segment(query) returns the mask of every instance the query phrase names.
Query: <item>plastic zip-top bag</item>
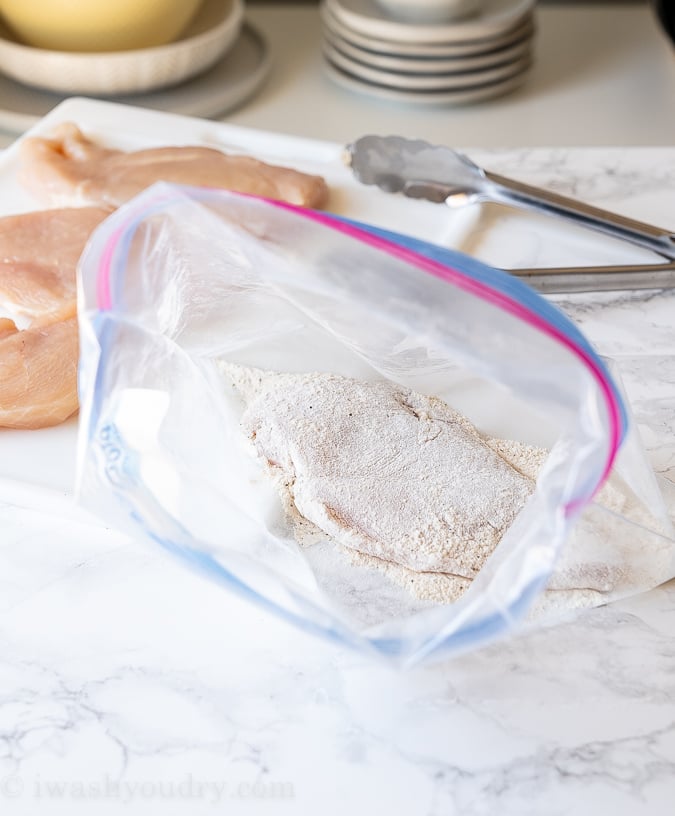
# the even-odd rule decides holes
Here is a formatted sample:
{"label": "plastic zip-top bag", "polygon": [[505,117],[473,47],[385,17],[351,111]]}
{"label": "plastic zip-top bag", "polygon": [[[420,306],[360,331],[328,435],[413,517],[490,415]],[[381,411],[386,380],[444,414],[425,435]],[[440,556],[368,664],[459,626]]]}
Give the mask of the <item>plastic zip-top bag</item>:
{"label": "plastic zip-top bag", "polygon": [[554,621],[570,608],[600,604],[656,585],[673,576],[673,530],[616,381],[587,341],[562,313],[518,280],[456,252],[326,214],[232,193],[158,184],[119,209],[94,233],[80,264],[81,407],[78,490],[81,503],[118,527],[152,540],[218,581],[316,634],[403,665],[476,647],[526,621]]}

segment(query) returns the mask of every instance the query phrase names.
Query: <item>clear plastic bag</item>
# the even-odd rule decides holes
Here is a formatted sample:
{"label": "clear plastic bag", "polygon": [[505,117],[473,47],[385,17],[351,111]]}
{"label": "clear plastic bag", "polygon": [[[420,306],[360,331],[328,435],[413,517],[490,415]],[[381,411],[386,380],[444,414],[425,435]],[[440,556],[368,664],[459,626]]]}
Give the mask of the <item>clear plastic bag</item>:
{"label": "clear plastic bag", "polygon": [[[402,665],[475,647],[508,631],[524,619],[551,620],[573,606],[596,604],[654,586],[674,575],[672,527],[616,382],[580,332],[560,312],[519,281],[459,253],[328,215],[233,193],[157,184],[117,211],[95,232],[80,265],[81,403],[78,492],[81,503],[122,529],[148,537],[218,581],[310,631]],[[268,371],[298,373],[326,372],[366,382],[389,381],[441,399],[468,417],[485,438],[511,439],[548,449],[535,489],[483,567],[453,604],[416,598],[386,573],[350,559],[343,549],[325,540],[307,547],[298,544],[278,492],[245,442],[240,425],[242,402],[219,374],[218,360]],[[611,471],[627,503],[590,504]]]}

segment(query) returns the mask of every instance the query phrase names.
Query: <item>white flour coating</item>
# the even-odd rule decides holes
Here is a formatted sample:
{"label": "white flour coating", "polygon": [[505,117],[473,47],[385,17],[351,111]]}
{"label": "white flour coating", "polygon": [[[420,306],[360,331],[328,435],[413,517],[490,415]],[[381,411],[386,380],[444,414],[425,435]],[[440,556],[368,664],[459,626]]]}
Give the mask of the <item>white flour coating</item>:
{"label": "white flour coating", "polygon": [[[613,473],[595,497],[593,505],[589,506],[578,521],[557,561],[555,569],[548,583],[549,606],[555,598],[560,605],[587,605],[598,602],[596,593],[608,593],[618,590],[631,591],[658,583],[659,569],[662,575],[668,574],[670,544],[664,536],[668,533],[618,475]],[[535,480],[550,451],[517,442],[497,439],[486,439],[487,443],[522,473]],[[589,591],[588,595],[578,594],[580,590]]]}
{"label": "white flour coating", "polygon": [[[241,427],[274,479],[298,543],[305,546],[330,538],[355,566],[376,569],[421,601],[452,603],[463,594],[529,496],[549,451],[514,441],[481,436],[471,423],[443,402],[385,382],[368,383],[328,374],[280,374],[219,362],[219,368],[245,401]],[[558,563],[547,590],[537,602],[535,615],[562,608],[597,605],[605,593],[640,581],[634,558],[635,543],[630,532],[623,553],[620,539],[626,532],[611,529],[611,519],[583,518]],[[602,507],[659,532],[659,526],[620,478],[612,477],[595,500]],[[603,542],[598,553],[589,552],[587,541]]]}
{"label": "white flour coating", "polygon": [[[667,576],[670,547],[666,538],[660,540],[658,534],[665,532],[658,521],[653,517],[618,476],[612,475],[599,492],[595,500],[597,505],[615,515],[611,517],[593,507],[584,515],[571,535],[544,592],[536,600],[530,613],[531,618],[545,617],[565,609],[594,606],[606,602],[608,593],[619,591],[631,592],[658,582],[659,563]],[[352,564],[379,570],[395,583],[420,600],[448,603],[458,600],[468,587],[471,581],[451,574],[416,572],[399,565],[360,553],[344,550]],[[535,480],[549,453],[548,450],[515,441],[484,437],[487,444],[521,473]],[[640,541],[638,529],[626,524],[621,518],[654,531],[657,535],[643,534]],[[589,543],[600,544],[603,551],[593,554]]]}
{"label": "white flour coating", "polygon": [[441,401],[386,382],[370,383],[329,374],[279,374],[220,363],[220,368],[242,397],[246,406],[240,424],[259,457],[264,461],[298,513],[345,547],[418,571],[448,573],[467,578],[474,577],[535,488],[533,481],[518,472],[484,442],[471,422]]}
{"label": "white flour coating", "polygon": [[419,600],[447,604],[458,600],[470,585],[471,579],[447,573],[415,571],[395,563],[352,550],[343,547],[343,552],[353,566],[374,569],[383,573],[395,584],[408,591],[411,595]]}

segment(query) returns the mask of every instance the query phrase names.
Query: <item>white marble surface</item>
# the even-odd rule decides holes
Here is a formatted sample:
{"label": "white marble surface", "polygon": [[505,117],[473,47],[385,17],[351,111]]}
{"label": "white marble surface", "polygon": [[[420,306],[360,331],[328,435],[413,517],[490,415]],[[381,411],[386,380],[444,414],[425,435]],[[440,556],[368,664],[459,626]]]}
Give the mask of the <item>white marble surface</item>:
{"label": "white marble surface", "polygon": [[[527,633],[449,662],[395,674],[297,631],[188,572],[158,552],[86,526],[8,504],[0,497],[0,814],[286,814],[408,814],[436,816],[521,816],[670,815],[675,793],[675,584],[671,583],[635,598],[589,612],[553,629]],[[540,69],[529,88],[495,106],[412,116],[348,97],[310,69],[318,67],[318,53],[308,34],[291,50],[292,34],[312,12],[252,9],[271,37],[288,47],[264,92],[230,122],[325,138],[348,139],[377,125],[437,140],[481,147],[470,154],[495,169],[675,229],[675,148],[483,150],[498,145],[673,144],[675,71],[670,48],[659,38],[645,9],[617,11],[615,44],[599,39],[607,9],[593,6],[572,17],[560,7],[543,8]],[[644,292],[555,298],[604,353],[617,359],[652,465],[675,483],[675,293]],[[594,249],[571,235],[563,243],[545,229],[486,210],[467,213],[451,241],[498,263]],[[296,118],[300,99],[322,101],[324,115]],[[622,113],[626,98],[640,99],[640,112],[629,118]],[[494,237],[504,227],[520,239],[506,248]],[[585,116],[600,99],[606,104],[591,129]],[[578,45],[567,56],[569,37]],[[562,73],[571,59],[576,70]]]}
{"label": "white marble surface", "polygon": [[[525,816],[611,813],[622,816],[671,814],[675,788],[675,583],[578,617],[553,629],[526,633],[448,662],[397,674],[296,631],[187,571],[158,552],[84,525],[11,506],[5,501],[0,510],[0,806],[2,814],[83,813],[321,813],[329,816],[356,813]],[[617,359],[654,469],[675,483],[675,291],[557,297],[558,301],[605,353]],[[675,149],[617,149],[609,150],[537,150],[472,152],[491,167],[668,226],[675,211]],[[494,213],[483,211],[470,222],[491,255],[490,233],[501,226]],[[531,262],[549,242],[527,243],[533,227],[522,219],[510,223]],[[474,239],[466,230],[458,245]]]}

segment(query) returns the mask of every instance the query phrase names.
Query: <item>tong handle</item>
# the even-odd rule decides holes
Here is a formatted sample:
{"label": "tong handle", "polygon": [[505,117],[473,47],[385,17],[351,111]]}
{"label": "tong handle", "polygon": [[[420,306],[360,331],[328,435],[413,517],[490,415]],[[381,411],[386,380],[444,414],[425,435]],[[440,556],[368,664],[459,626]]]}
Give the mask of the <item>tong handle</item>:
{"label": "tong handle", "polygon": [[505,203],[563,217],[585,227],[599,231],[612,237],[626,241],[657,253],[670,260],[675,260],[675,235],[658,227],[625,217],[546,190],[525,184],[485,170],[484,177],[490,184],[490,198]]}
{"label": "tong handle", "polygon": [[650,265],[642,264],[611,266],[515,269],[506,270],[511,274],[523,280],[535,289],[545,294],[563,293],[675,288],[675,262]]}

